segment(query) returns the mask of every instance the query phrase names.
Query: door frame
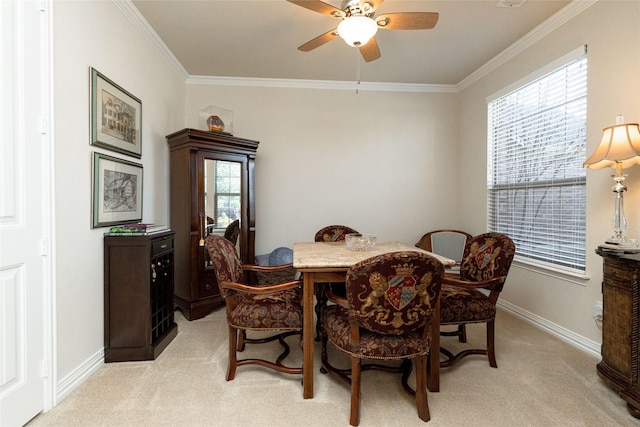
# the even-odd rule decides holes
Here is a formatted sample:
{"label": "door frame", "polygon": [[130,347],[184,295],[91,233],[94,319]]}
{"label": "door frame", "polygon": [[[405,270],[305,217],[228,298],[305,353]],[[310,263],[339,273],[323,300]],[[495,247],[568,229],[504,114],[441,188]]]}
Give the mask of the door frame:
{"label": "door frame", "polygon": [[[40,276],[40,283],[33,284],[37,292],[25,303],[40,311],[40,325],[36,338],[42,340],[42,346],[34,355],[34,359],[39,362],[40,368],[28,373],[27,382],[29,375],[43,384],[37,388],[42,391],[41,401],[37,401],[37,409],[44,413],[57,405],[57,372],[56,318],[55,231],[55,167],[53,123],[54,114],[53,25],[53,0],[10,0],[13,4],[6,10],[11,14],[15,12],[20,18],[15,28],[7,32],[8,41],[15,37],[19,40],[28,40],[29,47],[25,47],[26,43],[14,44],[10,41],[12,47],[7,57],[23,57],[26,64],[34,66],[28,76],[38,79],[36,96],[24,96],[22,107],[18,109],[19,119],[6,120],[11,133],[18,135],[29,133],[33,166],[39,169],[40,173],[33,177],[28,174],[23,174],[39,191],[31,192],[28,197],[34,197],[39,201],[40,219],[31,220],[24,226],[39,227],[25,244],[34,246],[39,249],[40,260],[26,274],[37,270],[36,276]],[[26,85],[24,71],[22,76],[11,77],[10,84]],[[30,115],[25,118],[25,112],[35,112],[37,119]]]}
{"label": "door frame", "polygon": [[43,330],[45,366],[45,387],[43,399],[43,411],[47,412],[58,404],[57,387],[57,330],[56,295],[57,284],[56,279],[56,249],[55,180],[55,165],[54,108],[54,61],[53,0],[40,0],[43,6],[41,22],[41,68],[43,95],[42,103],[43,109],[43,135],[42,164],[44,168],[43,177],[48,185],[42,185],[43,221],[42,225],[45,255],[43,259],[43,279],[42,287],[44,319],[45,324]]}

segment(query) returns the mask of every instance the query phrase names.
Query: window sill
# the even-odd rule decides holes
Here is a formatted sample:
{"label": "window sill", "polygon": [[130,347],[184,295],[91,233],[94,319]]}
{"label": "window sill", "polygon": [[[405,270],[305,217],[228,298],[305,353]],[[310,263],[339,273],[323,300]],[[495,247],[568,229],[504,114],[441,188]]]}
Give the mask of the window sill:
{"label": "window sill", "polygon": [[581,286],[587,286],[590,277],[586,272],[584,273],[574,270],[565,269],[545,263],[537,262],[522,258],[516,256],[513,261],[513,265],[525,270],[544,275],[568,282],[577,284]]}

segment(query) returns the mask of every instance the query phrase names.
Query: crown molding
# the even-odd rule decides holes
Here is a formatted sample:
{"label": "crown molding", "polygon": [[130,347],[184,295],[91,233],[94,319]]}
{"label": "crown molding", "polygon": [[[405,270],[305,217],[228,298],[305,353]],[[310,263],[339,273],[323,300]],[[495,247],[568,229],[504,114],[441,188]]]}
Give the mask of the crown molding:
{"label": "crown molding", "polygon": [[573,0],[569,4],[525,35],[520,39],[497,55],[460,82],[456,86],[457,90],[461,91],[481,79],[537,42],[597,2],[599,0]]}
{"label": "crown molding", "polygon": [[357,91],[383,91],[390,92],[445,93],[456,93],[457,89],[455,85],[408,84],[404,83],[369,82],[343,81],[319,80],[289,79],[259,78],[229,77],[203,76],[189,76],[186,80],[186,84],[199,85],[211,85],[234,86],[257,87],[288,88],[319,89]]}
{"label": "crown molding", "polygon": [[150,45],[178,76],[184,80],[189,76],[186,70],[146,20],[130,0],[112,0],[114,4],[118,7]]}
{"label": "crown molding", "polygon": [[487,75],[531,46],[598,1],[599,0],[572,0],[569,4],[469,75],[457,84],[451,85],[372,82],[362,82],[319,80],[231,77],[211,76],[191,76],[140,13],[130,0],[112,0],[174,72],[188,84],[202,85],[247,86],[258,87],[291,88],[367,91],[434,93],[455,93],[463,90]]}

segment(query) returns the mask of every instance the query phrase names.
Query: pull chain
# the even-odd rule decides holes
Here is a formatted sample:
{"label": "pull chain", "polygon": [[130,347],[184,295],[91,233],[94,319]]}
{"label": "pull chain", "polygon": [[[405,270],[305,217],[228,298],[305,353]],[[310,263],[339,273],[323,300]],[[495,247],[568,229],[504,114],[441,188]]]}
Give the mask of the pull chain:
{"label": "pull chain", "polygon": [[356,52],[358,52],[356,56],[356,85],[355,94],[357,95],[359,92],[359,87],[361,80],[361,63],[359,55],[359,53],[356,49]]}

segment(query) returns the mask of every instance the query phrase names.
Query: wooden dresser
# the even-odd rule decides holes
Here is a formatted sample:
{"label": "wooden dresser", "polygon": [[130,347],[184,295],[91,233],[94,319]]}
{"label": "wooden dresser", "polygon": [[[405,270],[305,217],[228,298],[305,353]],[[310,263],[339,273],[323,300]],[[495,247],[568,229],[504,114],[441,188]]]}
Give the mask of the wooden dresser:
{"label": "wooden dresser", "polygon": [[598,248],[595,252],[604,258],[602,284],[603,304],[602,349],[601,347],[602,360],[597,366],[598,375],[627,402],[627,409],[635,418],[640,418],[640,384],[638,360],[639,346],[640,297],[640,254],[627,254],[609,251]]}

